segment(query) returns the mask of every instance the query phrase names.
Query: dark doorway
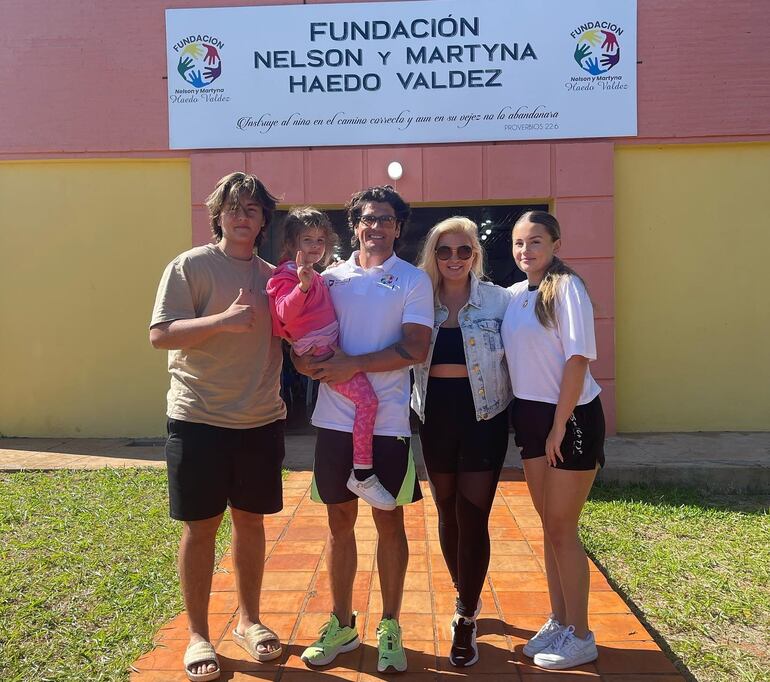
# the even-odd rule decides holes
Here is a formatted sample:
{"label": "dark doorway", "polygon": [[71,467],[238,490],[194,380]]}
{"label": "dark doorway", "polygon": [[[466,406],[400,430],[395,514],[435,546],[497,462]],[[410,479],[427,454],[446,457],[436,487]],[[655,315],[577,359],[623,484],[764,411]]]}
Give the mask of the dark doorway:
{"label": "dark doorway", "polygon": [[[526,277],[516,266],[512,257],[511,228],[521,214],[529,210],[549,210],[546,204],[528,205],[499,205],[468,206],[413,207],[407,228],[396,243],[396,252],[398,256],[412,263],[417,263],[425,236],[433,226],[444,219],[457,215],[468,217],[478,225],[482,245],[485,252],[485,267],[489,280],[506,288]],[[286,352],[285,353],[282,377],[282,393],[288,409],[287,430],[294,432],[308,429],[317,391],[315,383],[295,371]],[[325,209],[332,221],[340,242],[335,252],[340,258],[347,259],[352,252],[351,236],[344,209]],[[281,225],[287,211],[276,211],[273,221],[273,228],[263,244],[261,256],[274,264],[280,259],[283,237]]]}
{"label": "dark doorway", "polygon": [[[527,205],[447,206],[413,208],[407,229],[396,244],[397,256],[416,264],[425,237],[433,226],[444,219],[457,215],[468,217],[478,225],[481,239],[485,252],[485,265],[488,277],[493,282],[506,288],[525,277],[514,264],[511,254],[511,228],[521,214],[529,210],[548,210],[548,205]],[[324,209],[332,221],[340,242],[336,252],[340,258],[347,259],[352,252],[351,232],[347,225],[345,211],[341,209]],[[283,237],[281,225],[287,211],[276,211],[271,232],[262,249],[262,256],[274,264],[280,259]]]}

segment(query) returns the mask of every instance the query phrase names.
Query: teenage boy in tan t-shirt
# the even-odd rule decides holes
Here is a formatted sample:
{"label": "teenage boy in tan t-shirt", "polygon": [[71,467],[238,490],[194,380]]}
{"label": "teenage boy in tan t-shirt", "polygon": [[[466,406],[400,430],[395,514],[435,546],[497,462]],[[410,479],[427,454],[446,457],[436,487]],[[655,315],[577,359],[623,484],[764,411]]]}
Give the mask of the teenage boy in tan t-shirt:
{"label": "teenage boy in tan t-shirt", "polygon": [[187,678],[201,682],[219,678],[220,666],[209,636],[207,615],[214,561],[215,535],[229,504],[233,525],[232,550],[240,610],[233,638],[256,659],[264,662],[281,656],[279,636],[260,623],[259,608],[265,549],[263,515],[282,510],[281,467],[284,455],[284,422],[286,411],[278,391],[282,359],[280,341],[272,335],[265,285],[274,268],[255,254],[277,203],[257,177],[238,172],[223,177],[207,201],[215,243],[193,248],[174,259],[165,270],[158,289],[150,327],[150,341],[155,348],[167,349],[171,383],[168,395],[168,438],[166,446],[171,517],[185,522],[178,557],[178,569],[189,620],[190,640],[184,661]]}

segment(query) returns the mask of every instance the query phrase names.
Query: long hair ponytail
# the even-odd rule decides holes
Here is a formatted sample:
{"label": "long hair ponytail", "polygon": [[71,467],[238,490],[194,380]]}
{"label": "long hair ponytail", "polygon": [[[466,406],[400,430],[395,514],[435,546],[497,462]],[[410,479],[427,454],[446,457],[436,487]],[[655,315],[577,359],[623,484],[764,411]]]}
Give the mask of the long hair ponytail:
{"label": "long hair ponytail", "polygon": [[[559,288],[564,278],[575,277],[585,286],[584,280],[571,268],[560,259],[555,254],[539,285],[535,305],[535,314],[539,322],[545,327],[556,327],[555,305]],[[519,225],[528,222],[540,225],[544,228],[553,242],[561,238],[561,228],[556,218],[548,212],[535,210],[524,213],[514,224],[513,230]]]}

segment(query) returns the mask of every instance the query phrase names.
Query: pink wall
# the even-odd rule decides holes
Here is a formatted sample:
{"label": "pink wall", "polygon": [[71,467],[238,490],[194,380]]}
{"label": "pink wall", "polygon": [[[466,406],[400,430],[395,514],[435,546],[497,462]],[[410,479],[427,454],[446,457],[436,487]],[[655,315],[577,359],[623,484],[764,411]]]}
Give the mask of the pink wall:
{"label": "pink wall", "polygon": [[[4,155],[70,153],[166,151],[168,146],[165,65],[164,9],[168,8],[268,4],[303,4],[297,0],[127,0],[123,2],[26,0],[4,0],[0,20],[0,84],[4,93],[0,121],[0,159]],[[756,0],[705,3],[698,0],[638,0],[638,74],[639,134],[642,139],[770,135],[770,43],[770,3]]]}
{"label": "pink wall", "polygon": [[203,200],[220,177],[236,168],[254,172],[287,204],[343,204],[356,189],[389,181],[386,175],[387,162],[398,159],[404,167],[404,177],[396,183],[398,190],[411,202],[445,202],[497,200],[519,201],[548,200],[565,226],[564,256],[587,280],[596,308],[598,353],[601,359],[591,369],[603,387],[608,426],[611,433],[615,431],[613,181],[613,144],[609,142],[551,144],[435,145],[420,147],[392,147],[234,152],[196,152],[191,154],[191,186],[193,201],[193,242],[202,244],[209,240],[210,232]]}
{"label": "pink wall", "polygon": [[[406,171],[397,188],[412,202],[517,201],[548,200],[565,226],[565,256],[587,280],[596,304],[599,359],[592,369],[605,389],[604,399],[611,433],[615,426],[613,162],[614,141],[564,142],[548,143],[500,143],[391,147],[192,152],[190,156],[193,205],[193,239],[197,244],[209,238],[203,199],[220,176],[239,167],[258,173],[285,203],[341,204],[359,187],[385,182],[387,161],[400,160]],[[59,4],[43,0],[4,0],[0,24],[0,84],[4,96],[0,116],[0,159],[94,156],[187,156],[168,150],[164,8],[303,3],[299,0],[129,0],[119,3],[79,0]],[[638,94],[639,136],[622,143],[767,139],[770,135],[770,19],[770,3],[753,0],[713,3],[696,0],[638,0]]]}

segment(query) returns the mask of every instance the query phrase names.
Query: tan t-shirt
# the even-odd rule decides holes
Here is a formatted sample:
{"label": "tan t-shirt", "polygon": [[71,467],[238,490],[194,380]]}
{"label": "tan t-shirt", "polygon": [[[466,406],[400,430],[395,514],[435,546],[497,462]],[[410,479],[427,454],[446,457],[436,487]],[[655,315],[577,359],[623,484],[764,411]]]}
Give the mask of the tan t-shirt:
{"label": "tan t-shirt", "polygon": [[168,352],[168,368],[171,375],[167,414],[170,418],[230,428],[251,428],[265,425],[286,417],[286,408],[279,395],[282,360],[280,340],[273,336],[265,287],[274,267],[256,256],[250,262],[231,258],[215,245],[204,245],[182,253],[166,267],[158,288],[150,327],[169,321],[202,317],[220,313],[227,309],[237,297],[240,289],[255,291],[257,301],[257,324],[252,331],[242,333],[220,332],[193,347]]}

